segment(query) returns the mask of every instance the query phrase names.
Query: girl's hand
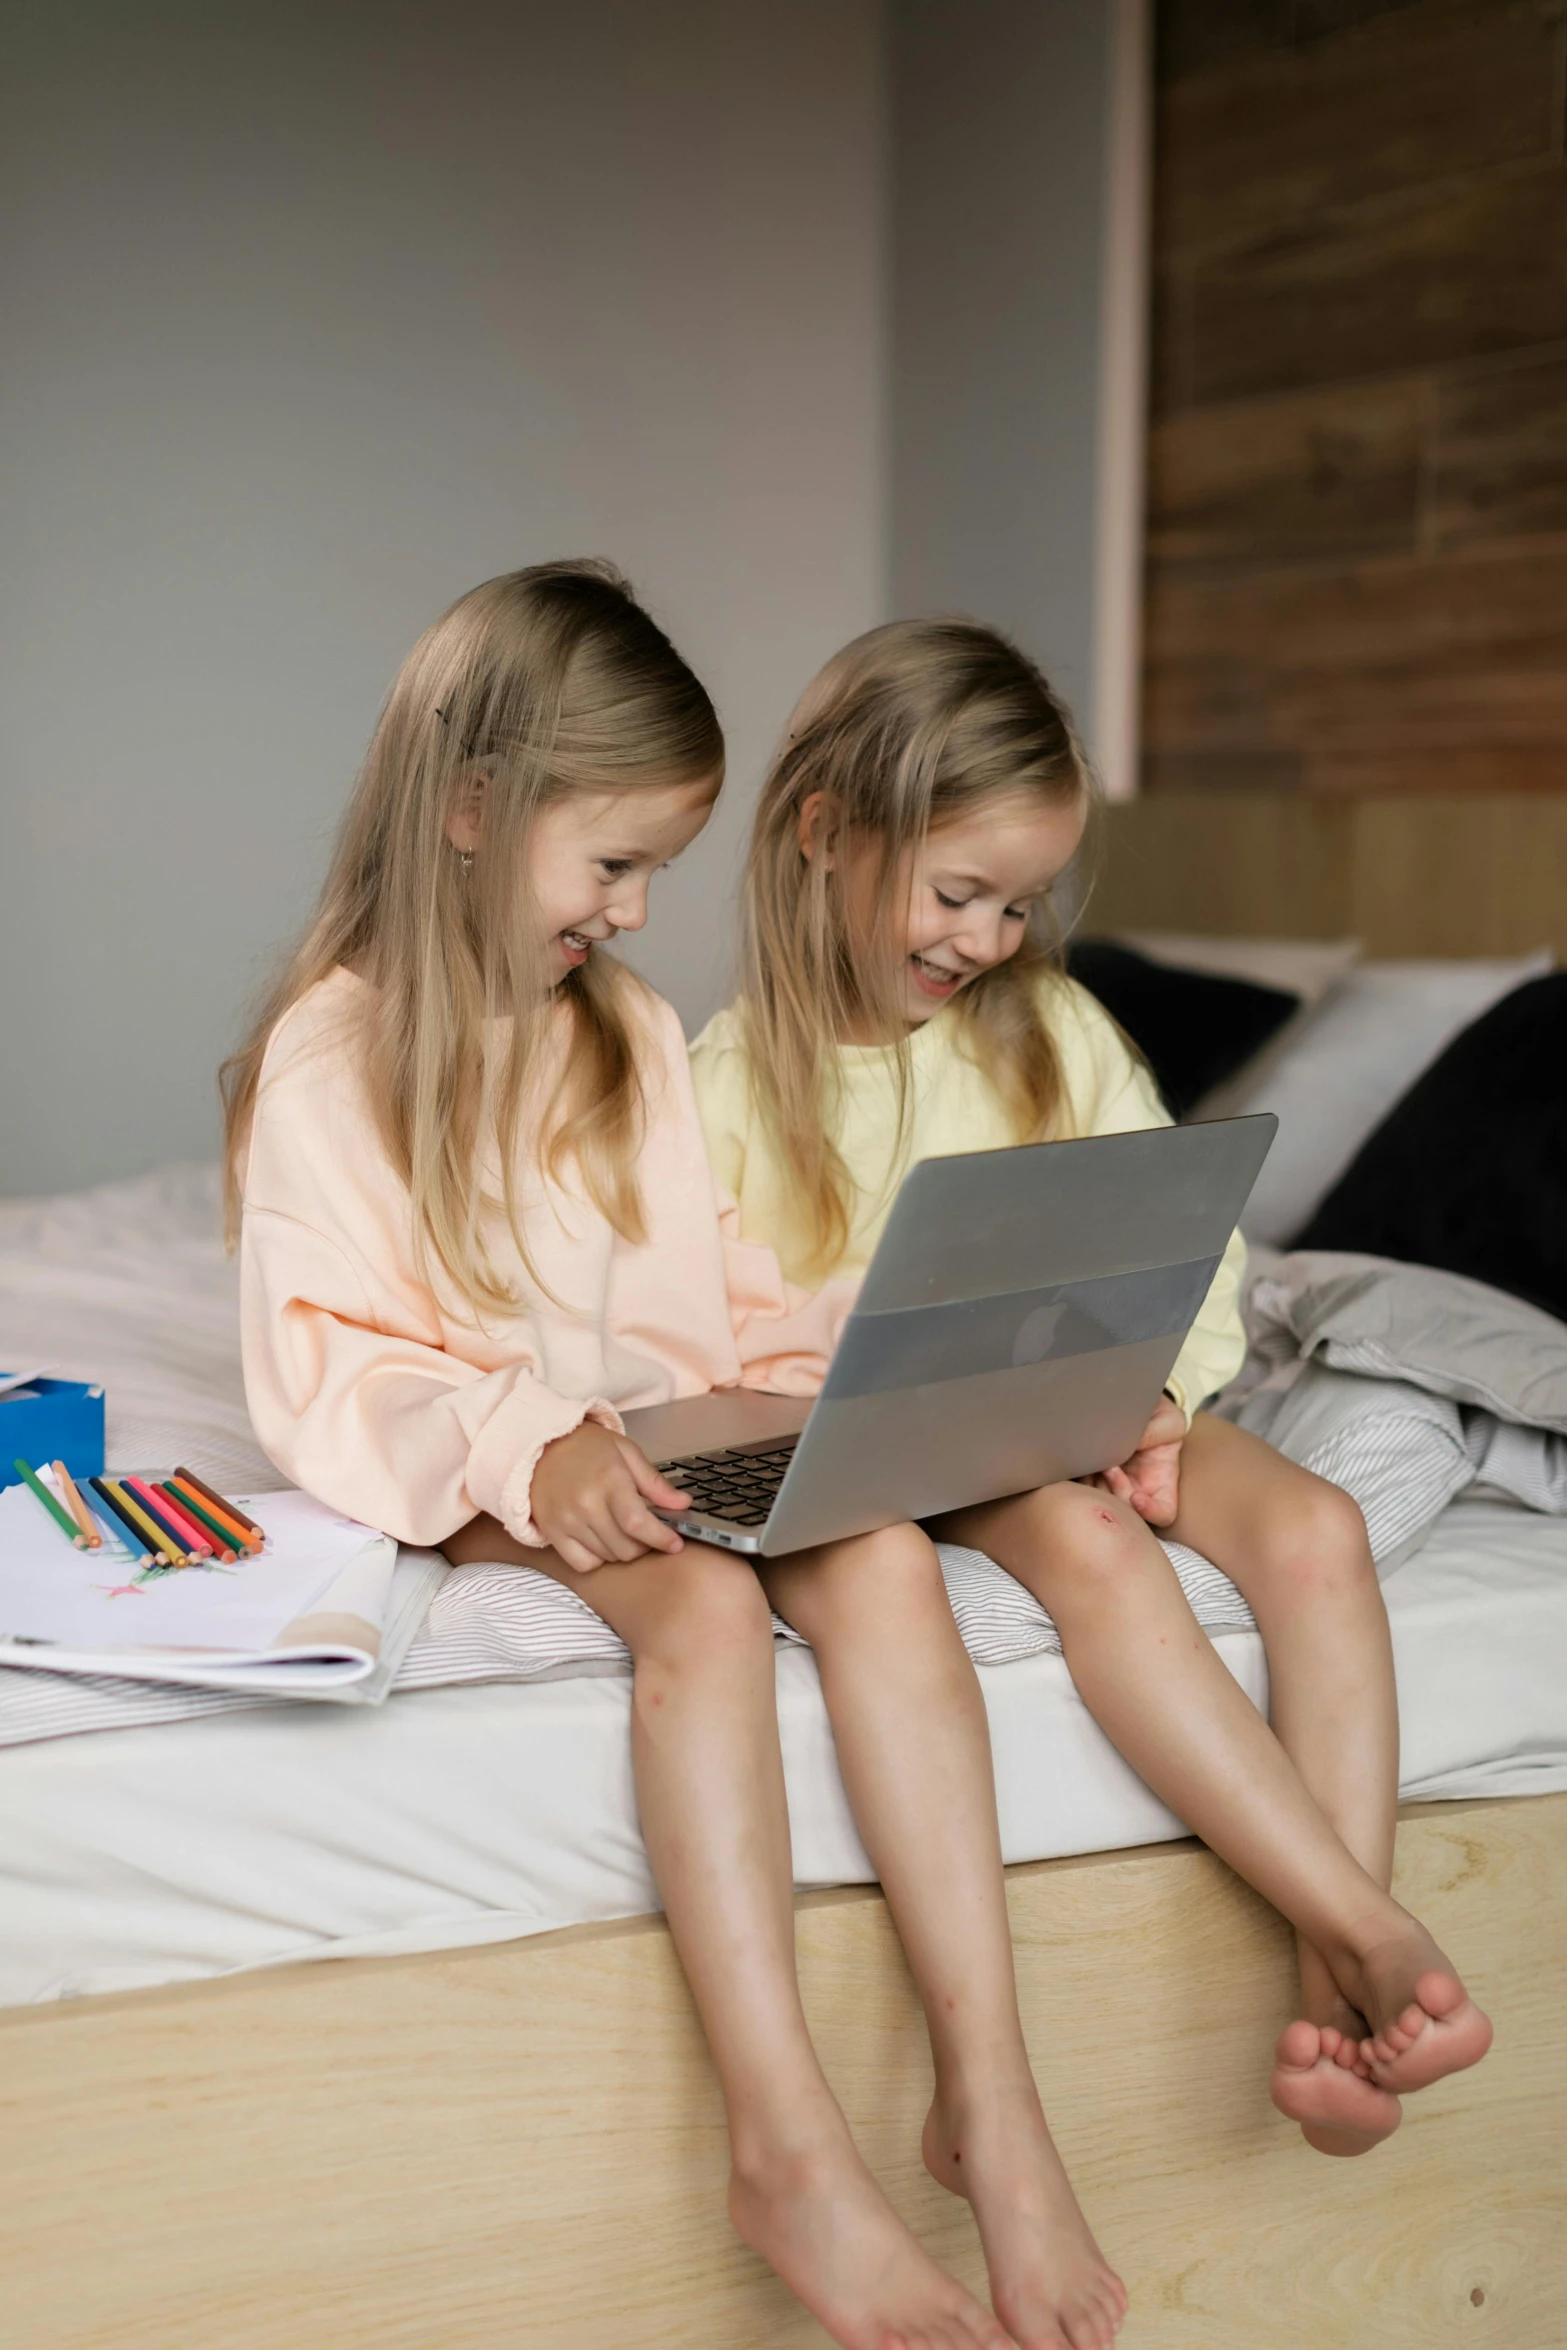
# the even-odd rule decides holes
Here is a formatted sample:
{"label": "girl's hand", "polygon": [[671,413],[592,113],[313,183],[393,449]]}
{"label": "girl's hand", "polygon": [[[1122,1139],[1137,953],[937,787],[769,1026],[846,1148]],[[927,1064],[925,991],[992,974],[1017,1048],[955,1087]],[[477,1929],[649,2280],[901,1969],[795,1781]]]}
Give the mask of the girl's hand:
{"label": "girl's hand", "polygon": [[685,1547],[678,1533],[652,1514],[648,1501],[673,1511],[686,1506],[687,1497],[661,1477],[632,1440],[586,1420],[575,1431],[546,1445],[533,1474],[530,1506],[535,1525],[569,1568],[584,1574],[606,1563],[625,1563],[653,1551],[676,1554]]}
{"label": "girl's hand", "polygon": [[1162,1398],[1131,1457],[1124,1463],[1086,1481],[1130,1504],[1151,1526],[1164,1526],[1172,1523],[1178,1511],[1180,1454],[1186,1431],[1185,1415],[1169,1396]]}

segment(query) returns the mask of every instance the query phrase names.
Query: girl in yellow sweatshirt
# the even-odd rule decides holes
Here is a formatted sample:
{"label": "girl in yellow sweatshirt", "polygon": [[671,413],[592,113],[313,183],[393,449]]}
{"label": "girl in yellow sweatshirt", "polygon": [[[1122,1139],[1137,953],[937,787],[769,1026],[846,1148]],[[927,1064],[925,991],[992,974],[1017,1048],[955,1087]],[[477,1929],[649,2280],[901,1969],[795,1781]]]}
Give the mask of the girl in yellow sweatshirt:
{"label": "girl in yellow sweatshirt", "polygon": [[[1090,811],[1091,781],[1066,715],[1037,670],[997,633],[965,622],[929,620],[875,629],[837,654],[805,692],[761,792],[744,886],[741,995],[692,1048],[699,1104],[718,1183],[739,1202],[740,1232],[777,1250],[786,1279],[805,1286],[863,1272],[905,1169],[918,1158],[1044,1138],[1121,1132],[1169,1122],[1148,1076],[1097,1002],[1065,976],[1048,943],[1051,889],[1076,856]],[[1359,1512],[1347,1496],[1201,1408],[1240,1367],[1245,1342],[1236,1299],[1245,1251],[1235,1237],[1135,1454],[1098,1476],[958,1511],[933,1530],[989,1554],[1029,1588],[1054,1617],[1083,1700],[1126,1758],[1183,1819],[1290,1919],[1298,1934],[1303,2013],[1279,2038],[1271,2094],[1322,2152],[1360,2153],[1398,2127],[1399,2096],[1484,2056],[1491,2030],[1429,1934],[1389,1896],[1397,1793],[1397,1711],[1388,1623]],[[1200,1633],[1154,1526],[1222,1565],[1250,1602],[1268,1651],[1273,1728],[1256,1712]]]}

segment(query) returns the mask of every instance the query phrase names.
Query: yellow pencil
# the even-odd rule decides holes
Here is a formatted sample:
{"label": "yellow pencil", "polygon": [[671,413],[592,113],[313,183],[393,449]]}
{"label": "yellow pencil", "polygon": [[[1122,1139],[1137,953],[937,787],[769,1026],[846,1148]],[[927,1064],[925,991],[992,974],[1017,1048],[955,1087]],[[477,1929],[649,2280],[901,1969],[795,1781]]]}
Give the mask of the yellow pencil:
{"label": "yellow pencil", "polygon": [[177,1566],[189,1565],[188,1555],[174,1544],[173,1540],[125,1488],[120,1481],[106,1477],[103,1481],[107,1490],[132,1523],[138,1527],[152,1552],[166,1563]]}
{"label": "yellow pencil", "polygon": [[102,1539],[95,1521],[90,1515],[74,1482],[62,1461],[57,1460],[51,1464],[61,1497],[79,1525],[89,1548],[96,1549],[102,1546]]}

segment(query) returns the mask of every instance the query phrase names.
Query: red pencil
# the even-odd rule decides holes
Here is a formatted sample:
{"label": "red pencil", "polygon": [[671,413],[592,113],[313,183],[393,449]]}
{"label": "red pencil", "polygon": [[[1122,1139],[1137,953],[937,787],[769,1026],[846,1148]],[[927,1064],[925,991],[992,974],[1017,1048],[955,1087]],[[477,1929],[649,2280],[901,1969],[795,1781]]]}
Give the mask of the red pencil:
{"label": "red pencil", "polygon": [[181,1491],[171,1480],[160,1480],[155,1486],[156,1493],[168,1502],[177,1523],[184,1521],[196,1527],[223,1563],[233,1564],[238,1554],[228,1534],[197,1509],[193,1502],[187,1502]]}
{"label": "red pencil", "polygon": [[151,1484],[140,1476],[126,1475],[121,1480],[131,1493],[153,1511],[160,1514],[168,1521],[179,1541],[191,1556],[200,1558],[213,1556],[214,1543]]}

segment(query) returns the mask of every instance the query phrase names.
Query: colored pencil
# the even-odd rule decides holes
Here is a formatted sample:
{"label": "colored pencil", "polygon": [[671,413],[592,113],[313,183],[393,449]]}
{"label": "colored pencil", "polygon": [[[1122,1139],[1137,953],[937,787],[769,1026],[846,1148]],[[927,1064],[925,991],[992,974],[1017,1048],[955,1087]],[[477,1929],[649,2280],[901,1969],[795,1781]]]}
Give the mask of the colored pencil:
{"label": "colored pencil", "polygon": [[86,1548],[86,1539],[73,1519],[25,1461],[19,1458],[13,1463],[16,1469],[61,1529],[78,1549]]}
{"label": "colored pencil", "polygon": [[192,1525],[171,1501],[167,1500],[155,1483],[138,1475],[127,1475],[123,1481],[136,1498],[167,1524],[182,1548],[191,1556],[198,1559],[212,1556],[214,1546],[201,1530]]}
{"label": "colored pencil", "polygon": [[139,1530],[135,1529],[127,1518],[123,1518],[104,1492],[99,1489],[100,1481],[88,1478],[87,1482],[90,1504],[109,1538],[128,1550],[133,1566],[139,1568],[152,1563],[152,1557]]}
{"label": "colored pencil", "polygon": [[105,1479],[104,1488],[123,1516],[138,1529],[141,1537],[156,1558],[166,1565],[183,1565],[187,1563],[186,1555],[174,1541],[172,1536],[125,1487],[121,1480]]}
{"label": "colored pencil", "polygon": [[129,1549],[139,1564],[162,1563],[161,1554],[154,1548],[149,1548],[146,1533],[132,1518],[128,1510],[116,1499],[107,1479],[94,1478],[89,1481],[96,1503],[119,1538]]}
{"label": "colored pencil", "polygon": [[203,1507],[178,1480],[162,1480],[159,1488],[181,1507],[184,1514],[206,1529],[217,1546],[220,1557],[227,1563],[243,1553],[248,1554],[249,1546],[235,1529],[224,1528],[210,1508]]}
{"label": "colored pencil", "polygon": [[154,1483],[153,1493],[175,1513],[175,1522],[189,1527],[193,1536],[200,1538],[209,1552],[214,1552],[226,1563],[232,1563],[235,1556],[231,1538],[220,1529],[215,1529],[197,1509],[170,1480],[159,1480]]}
{"label": "colored pencil", "polygon": [[264,1544],[266,1537],[263,1529],[186,1467],[176,1467],[175,1477],[190,1485],[208,1501],[216,1505],[223,1515],[233,1520],[245,1531]]}
{"label": "colored pencil", "polygon": [[168,1514],[160,1509],[147,1482],[123,1471],[115,1482],[129,1501],[141,1510],[164,1535],[164,1549],[170,1553],[176,1565],[189,1565],[191,1556]]}
{"label": "colored pencil", "polygon": [[183,1498],[191,1511],[214,1528],[239,1551],[249,1555],[262,1549],[262,1538],[245,1530],[236,1519],[216,1504],[200,1499],[184,1476],[177,1474],[171,1482],[173,1491]]}
{"label": "colored pencil", "polygon": [[76,1518],[90,1550],[101,1547],[101,1538],[78,1489],[62,1461],[56,1460],[51,1464],[57,1488],[69,1511]]}

